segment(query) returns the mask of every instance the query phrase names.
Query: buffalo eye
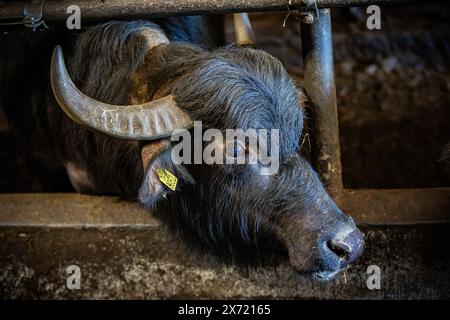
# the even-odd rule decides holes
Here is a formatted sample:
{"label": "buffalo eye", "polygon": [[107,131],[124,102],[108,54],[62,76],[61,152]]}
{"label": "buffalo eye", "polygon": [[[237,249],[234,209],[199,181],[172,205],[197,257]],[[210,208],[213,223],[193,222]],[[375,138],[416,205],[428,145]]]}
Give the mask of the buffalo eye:
{"label": "buffalo eye", "polygon": [[245,146],[240,142],[236,140],[235,140],[226,144],[226,156],[232,158],[237,158],[245,155]]}

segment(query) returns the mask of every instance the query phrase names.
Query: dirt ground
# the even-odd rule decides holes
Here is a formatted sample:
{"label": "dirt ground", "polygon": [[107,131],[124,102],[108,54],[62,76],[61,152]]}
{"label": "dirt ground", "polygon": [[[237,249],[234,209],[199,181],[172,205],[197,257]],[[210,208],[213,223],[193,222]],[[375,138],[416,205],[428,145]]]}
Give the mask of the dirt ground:
{"label": "dirt ground", "polygon": [[[397,7],[386,7],[381,10],[382,30],[369,31],[365,25],[365,12],[361,9],[335,10],[332,15],[334,32],[335,68],[344,179],[344,186],[354,188],[400,188],[449,186],[449,179],[443,172],[443,163],[438,161],[444,146],[450,139],[450,23],[450,11],[448,6],[443,7],[427,5],[408,9]],[[263,48],[282,60],[287,69],[301,86],[303,80],[299,23],[294,12],[286,18],[286,13],[251,14],[256,34],[258,47]],[[26,157],[26,149],[19,155],[11,151],[16,147],[5,123],[0,121],[0,192],[68,191],[67,180],[52,174],[48,181],[50,187],[40,185],[34,177],[36,172],[43,173],[43,168],[33,169]],[[286,19],[286,28],[282,23]]]}

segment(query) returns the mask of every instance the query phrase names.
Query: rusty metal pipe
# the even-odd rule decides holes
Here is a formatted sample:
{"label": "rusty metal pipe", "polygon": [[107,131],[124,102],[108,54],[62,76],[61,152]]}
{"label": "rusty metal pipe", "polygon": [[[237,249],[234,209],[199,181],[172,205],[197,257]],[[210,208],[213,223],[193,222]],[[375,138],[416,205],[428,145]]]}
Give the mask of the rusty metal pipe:
{"label": "rusty metal pipe", "polygon": [[[366,6],[372,4],[384,5],[414,3],[428,3],[432,1],[424,0],[303,0],[254,0],[250,1],[234,0],[113,0],[64,0],[60,1],[46,0],[42,9],[44,21],[57,21],[62,22],[66,20],[68,16],[66,10],[69,5],[76,5],[80,7],[83,21],[118,19],[158,18],[167,16],[186,15],[213,14],[239,12],[273,11],[298,10],[337,7]],[[19,2],[0,3],[0,20],[23,19],[23,11],[28,1],[17,1]],[[435,0],[431,2],[444,2],[441,0]]]}
{"label": "rusty metal pipe", "polygon": [[343,188],[342,181],[342,171],[340,153],[338,121],[334,75],[333,48],[330,9],[321,9],[312,11],[303,16],[303,22],[301,25],[301,33],[305,73],[304,84],[306,92],[310,99],[313,105],[312,111],[313,129],[312,158],[313,162],[329,192],[335,198],[339,196]]}
{"label": "rusty metal pipe", "polygon": [[337,203],[343,211],[353,217],[358,224],[363,225],[395,225],[399,224],[403,225],[433,223],[450,223],[450,188],[424,188],[422,189],[363,189],[357,190],[345,189]]}
{"label": "rusty metal pipe", "polygon": [[[76,194],[56,194],[48,193],[46,194],[0,194],[0,227],[4,226],[55,227],[61,226],[70,227],[99,227],[116,226],[129,227],[134,229],[144,227],[157,227],[161,224],[145,209],[138,204],[125,201],[117,197],[95,196]],[[448,223],[450,222],[450,188],[430,188],[426,189],[376,189],[344,190],[341,198],[337,203],[346,213],[351,215],[359,225],[396,225]]]}

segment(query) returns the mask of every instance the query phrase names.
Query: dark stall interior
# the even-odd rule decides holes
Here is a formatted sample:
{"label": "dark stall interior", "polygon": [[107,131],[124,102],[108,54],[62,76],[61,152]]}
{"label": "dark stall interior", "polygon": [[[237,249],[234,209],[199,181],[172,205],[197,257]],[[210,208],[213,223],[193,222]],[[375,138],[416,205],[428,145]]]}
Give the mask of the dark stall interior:
{"label": "dark stall interior", "polygon": [[[450,135],[449,118],[449,55],[448,28],[449,12],[438,5],[405,7],[384,7],[382,11],[383,17],[381,30],[372,31],[365,28],[366,16],[364,8],[337,9],[332,12],[336,85],[344,186],[350,188],[420,188],[448,186],[448,177],[444,173],[445,164],[439,160]],[[286,15],[282,13],[272,14],[253,14],[252,19],[259,45],[280,59],[299,84],[303,85],[300,33],[297,17],[294,13],[285,20],[286,28],[282,27]]]}

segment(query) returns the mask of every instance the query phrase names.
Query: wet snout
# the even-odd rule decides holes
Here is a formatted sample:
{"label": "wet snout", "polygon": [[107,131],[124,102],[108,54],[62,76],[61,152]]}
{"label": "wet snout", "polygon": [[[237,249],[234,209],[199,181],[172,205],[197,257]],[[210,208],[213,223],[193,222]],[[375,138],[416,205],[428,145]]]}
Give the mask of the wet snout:
{"label": "wet snout", "polygon": [[283,172],[288,178],[279,183],[285,187],[287,181],[292,184],[291,188],[299,192],[287,200],[285,210],[289,209],[289,214],[282,215],[278,222],[278,236],[285,245],[288,252],[290,262],[293,268],[299,273],[313,275],[316,279],[327,280],[332,278],[341,270],[357,260],[362,255],[364,248],[364,236],[354,223],[353,219],[340,210],[326,192],[318,177],[306,161],[299,156],[283,164]]}
{"label": "wet snout", "polygon": [[347,223],[339,223],[333,226],[328,232],[324,232],[323,236],[319,238],[318,242],[319,254],[322,260],[323,265],[322,270],[324,271],[321,275],[325,278],[346,267],[351,263],[355,261],[360,257],[364,250],[364,236],[355,225],[352,219]]}
{"label": "wet snout", "polygon": [[313,232],[302,229],[302,221],[290,220],[289,224],[285,224],[283,229],[284,231],[280,233],[288,251],[290,263],[297,272],[304,274],[308,274],[319,280],[328,280],[332,278],[349,265],[354,262],[362,255],[364,248],[364,236],[361,231],[357,228],[352,219],[341,212],[337,211],[334,220],[324,224]]}
{"label": "wet snout", "polygon": [[352,228],[345,227],[343,231],[338,233],[331,238],[327,240],[323,240],[319,247],[323,256],[330,260],[332,265],[337,265],[336,260],[338,263],[340,268],[344,268],[349,264],[353,262],[360,257],[364,249],[364,236],[356,227]]}

